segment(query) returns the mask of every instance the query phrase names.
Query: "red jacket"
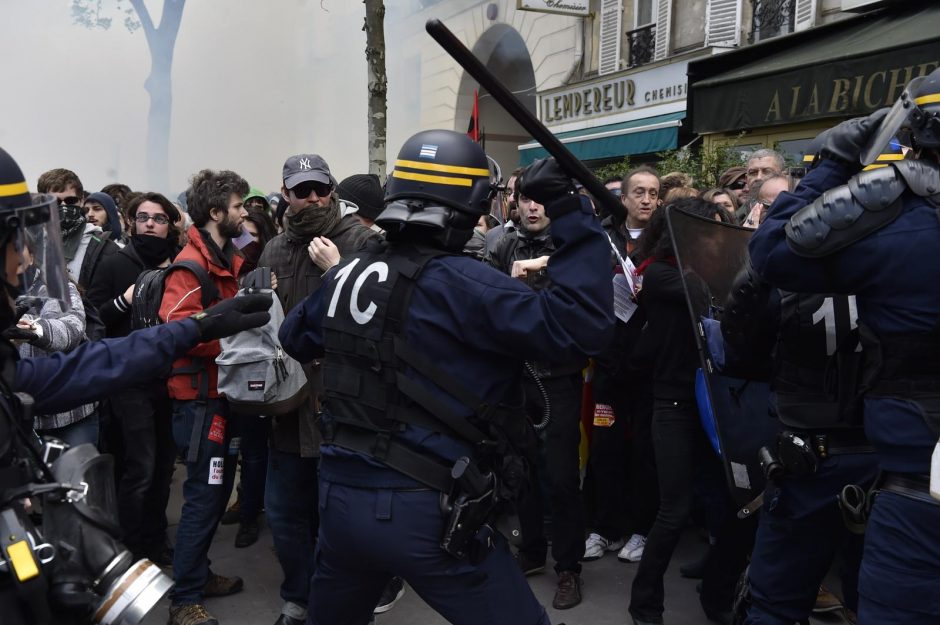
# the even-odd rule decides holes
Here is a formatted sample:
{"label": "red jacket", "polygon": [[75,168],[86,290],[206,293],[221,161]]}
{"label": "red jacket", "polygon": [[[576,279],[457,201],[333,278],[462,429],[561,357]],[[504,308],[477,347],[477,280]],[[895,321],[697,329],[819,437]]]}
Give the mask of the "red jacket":
{"label": "red jacket", "polygon": [[[200,285],[196,276],[188,270],[178,270],[169,274],[165,282],[164,293],[159,313],[161,319],[165,322],[183,319],[203,310]],[[231,270],[222,267],[202,239],[202,235],[195,226],[191,226],[188,232],[189,241],[174,261],[188,260],[196,262],[205,267],[223,299],[234,297],[239,287],[237,280],[243,261],[237,254],[233,256]],[[218,371],[215,359],[220,354],[220,344],[218,340],[198,344],[184,356],[173,363],[173,369],[191,366],[193,357],[202,358],[209,374],[208,397],[218,397],[217,385]],[[192,400],[198,397],[199,378],[194,380],[193,374],[177,374],[168,379],[168,390],[171,398],[181,400]]]}

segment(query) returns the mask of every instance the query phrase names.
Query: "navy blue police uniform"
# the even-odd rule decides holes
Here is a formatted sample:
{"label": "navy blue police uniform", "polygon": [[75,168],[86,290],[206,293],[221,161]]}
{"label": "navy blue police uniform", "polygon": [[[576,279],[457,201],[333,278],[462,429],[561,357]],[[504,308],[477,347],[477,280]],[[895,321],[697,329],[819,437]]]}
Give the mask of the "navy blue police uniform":
{"label": "navy blue police uniform", "polygon": [[[940,341],[937,331],[940,308],[940,263],[935,262],[940,236],[936,201],[925,196],[925,185],[909,185],[896,167],[854,175],[859,169],[841,147],[835,158],[824,158],[793,193],[782,193],[749,244],[752,263],[765,279],[782,288],[803,292],[856,294],[866,376],[863,404],[865,431],[876,452],[879,466],[888,476],[871,512],[866,531],[864,553],[859,576],[859,623],[921,624],[940,623],[940,505],[931,501],[924,486],[937,433],[927,424],[938,398],[937,375],[940,371]],[[840,231],[853,224],[869,228],[863,236],[846,238]],[[914,167],[932,170],[920,180],[937,180],[940,167],[919,161]],[[823,225],[815,230],[806,227],[810,210]],[[905,340],[918,347],[909,359]],[[868,131],[861,130],[856,145],[865,142]],[[875,227],[868,227],[871,221],[891,213]],[[808,247],[822,243],[824,249],[807,252]],[[834,215],[848,216],[840,225]],[[790,220],[802,210],[803,219]]]}
{"label": "navy blue police uniform", "polygon": [[[320,530],[310,600],[309,623],[337,625],[366,624],[387,581],[394,575],[402,576],[425,601],[452,623],[548,624],[549,620],[511,556],[507,540],[483,527],[465,556],[441,547],[450,515],[444,506],[450,468],[463,456],[474,462],[481,449],[466,436],[465,424],[484,427],[479,415],[517,395],[523,359],[559,360],[598,352],[607,340],[614,321],[611,283],[602,270],[609,261],[609,247],[588,202],[571,194],[547,205],[556,251],[547,270],[552,287],[536,292],[526,285],[472,259],[422,248],[391,236],[388,247],[374,248],[347,259],[325,276],[324,285],[286,317],[279,336],[286,351],[302,363],[324,356],[326,398],[321,419],[326,429],[320,467]],[[393,175],[425,177],[417,160],[406,160],[404,147]],[[417,134],[422,153],[452,140],[437,131]],[[508,428],[522,426],[525,418],[521,411],[509,415]],[[429,208],[419,209],[417,219],[431,219]]]}

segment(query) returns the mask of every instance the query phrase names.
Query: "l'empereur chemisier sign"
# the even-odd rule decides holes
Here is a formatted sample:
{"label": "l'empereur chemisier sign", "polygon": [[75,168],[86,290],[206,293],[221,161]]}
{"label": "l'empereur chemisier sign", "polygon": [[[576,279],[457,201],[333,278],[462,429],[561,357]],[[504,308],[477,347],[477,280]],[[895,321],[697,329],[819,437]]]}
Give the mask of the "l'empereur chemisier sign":
{"label": "l'empereur chemisier sign", "polygon": [[590,13],[590,0],[517,0],[517,9],[574,16],[588,16]]}
{"label": "l'empereur chemisier sign", "polygon": [[544,92],[539,94],[539,119],[548,126],[557,125],[612,115],[685,99],[687,91],[687,61],[657,67],[649,70],[622,74],[583,82]]}

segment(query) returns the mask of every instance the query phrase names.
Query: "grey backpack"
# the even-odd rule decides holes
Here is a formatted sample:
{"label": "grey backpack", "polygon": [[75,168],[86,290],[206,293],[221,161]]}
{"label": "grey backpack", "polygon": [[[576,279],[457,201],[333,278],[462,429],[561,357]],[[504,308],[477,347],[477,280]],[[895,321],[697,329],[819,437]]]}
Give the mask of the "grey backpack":
{"label": "grey backpack", "polygon": [[[271,320],[264,326],[244,331],[220,340],[222,353],[215,359],[218,366],[218,393],[226,397],[234,414],[275,416],[289,413],[297,409],[308,399],[309,391],[306,376],[299,362],[285,353],[278,338],[278,331],[285,316],[279,300],[275,294],[270,310]],[[242,288],[235,297],[242,296],[248,292],[271,292],[270,289],[248,289]]]}

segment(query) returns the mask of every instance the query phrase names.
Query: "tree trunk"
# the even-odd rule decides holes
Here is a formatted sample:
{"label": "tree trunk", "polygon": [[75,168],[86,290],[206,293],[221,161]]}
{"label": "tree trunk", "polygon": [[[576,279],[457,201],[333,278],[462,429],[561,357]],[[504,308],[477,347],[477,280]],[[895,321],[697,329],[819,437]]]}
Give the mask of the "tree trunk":
{"label": "tree trunk", "polygon": [[378,175],[381,182],[385,182],[387,165],[386,154],[387,106],[386,98],[387,92],[387,80],[385,60],[385,48],[384,21],[385,9],[383,0],[363,0],[366,12],[363,30],[366,32],[366,55],[368,71],[368,142],[369,172]]}
{"label": "tree trunk", "polygon": [[175,41],[178,33],[185,0],[165,0],[160,24],[155,28],[142,0],[130,0],[136,10],[146,36],[151,57],[151,72],[145,82],[145,87],[150,96],[146,153],[149,188],[169,194],[169,144],[171,132],[172,82],[171,78]]}

